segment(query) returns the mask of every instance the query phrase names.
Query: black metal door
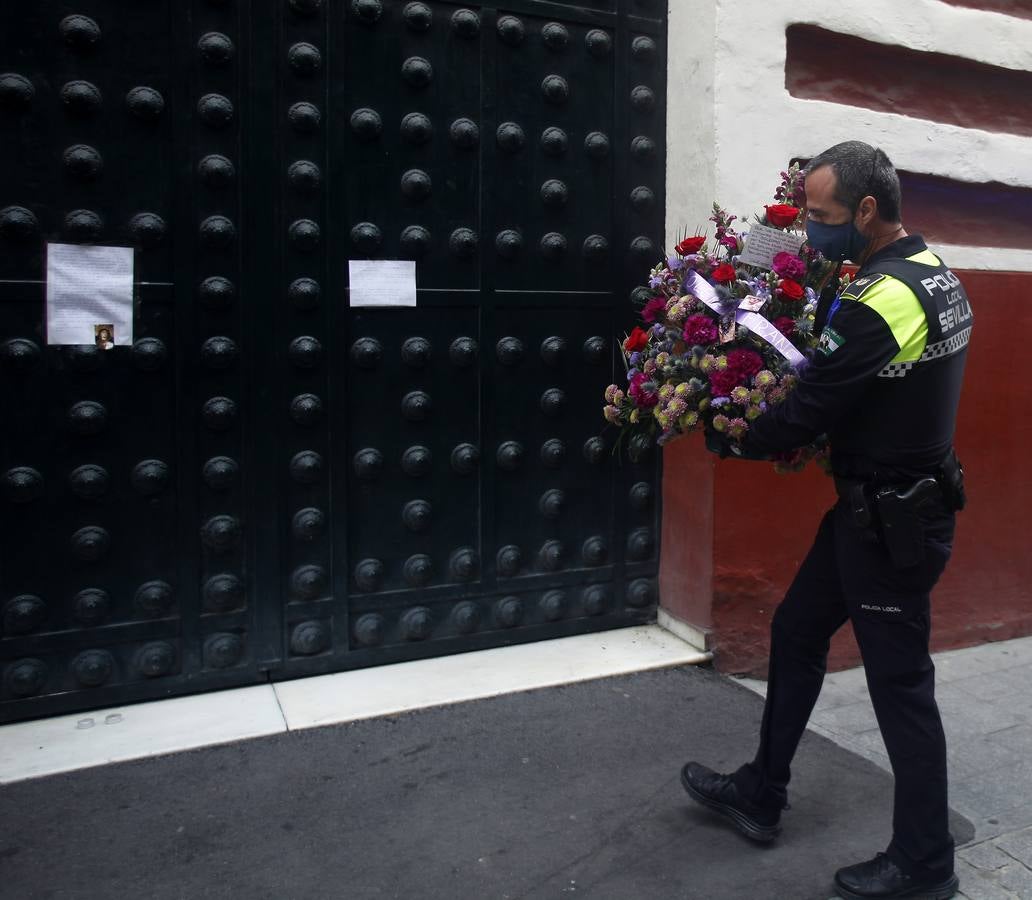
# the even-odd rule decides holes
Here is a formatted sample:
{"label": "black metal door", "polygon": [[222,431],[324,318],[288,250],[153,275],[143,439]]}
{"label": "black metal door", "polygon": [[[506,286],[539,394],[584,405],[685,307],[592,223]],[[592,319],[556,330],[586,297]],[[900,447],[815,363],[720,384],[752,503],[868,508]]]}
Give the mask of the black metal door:
{"label": "black metal door", "polygon": [[[115,0],[9,7],[0,12],[0,393],[3,505],[0,715],[6,720],[647,622],[654,614],[657,547],[656,460],[617,461],[600,426],[601,390],[615,377],[616,337],[628,324],[628,296],[660,249],[663,229],[665,5],[655,0],[585,0],[580,5],[517,0],[499,8],[401,0],[204,0],[141,4],[127,14]],[[135,344],[130,350],[44,346],[42,248],[44,240],[137,246]],[[417,308],[351,308],[348,301],[348,259],[416,259]]]}

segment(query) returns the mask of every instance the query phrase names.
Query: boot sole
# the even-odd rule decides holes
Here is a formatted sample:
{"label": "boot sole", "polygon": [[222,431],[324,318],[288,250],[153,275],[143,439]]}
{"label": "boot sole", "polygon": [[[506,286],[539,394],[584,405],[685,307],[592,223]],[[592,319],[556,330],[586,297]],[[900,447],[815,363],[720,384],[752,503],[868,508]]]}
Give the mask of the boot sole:
{"label": "boot sole", "polygon": [[[959,888],[959,880],[955,874],[950,879],[938,885],[929,887],[917,887],[910,889],[903,893],[882,896],[890,900],[897,898],[908,900],[948,900],[956,895]],[[835,888],[839,896],[845,900],[871,900],[872,895],[856,893],[840,885],[836,881]]]}
{"label": "boot sole", "polygon": [[779,825],[771,826],[765,826],[753,820],[739,810],[732,806],[710,798],[698,791],[686,776],[682,769],[681,778],[683,787],[690,796],[699,803],[729,819],[738,831],[753,841],[760,843],[769,843],[775,839],[782,829]]}

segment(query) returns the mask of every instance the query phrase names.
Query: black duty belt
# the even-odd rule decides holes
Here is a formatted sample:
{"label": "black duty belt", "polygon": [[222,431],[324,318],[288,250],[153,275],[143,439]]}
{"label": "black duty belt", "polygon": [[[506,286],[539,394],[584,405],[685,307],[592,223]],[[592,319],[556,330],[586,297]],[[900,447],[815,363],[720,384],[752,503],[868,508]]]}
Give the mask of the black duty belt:
{"label": "black duty belt", "polygon": [[[904,498],[906,503],[927,506],[931,500],[941,497],[949,510],[957,511],[963,509],[966,503],[963,468],[952,448],[935,473],[908,483],[883,483],[876,479],[865,480],[834,476],[835,490],[839,497],[848,500],[856,498],[861,491],[869,499],[888,490]],[[939,493],[935,494],[928,483],[933,481]]]}

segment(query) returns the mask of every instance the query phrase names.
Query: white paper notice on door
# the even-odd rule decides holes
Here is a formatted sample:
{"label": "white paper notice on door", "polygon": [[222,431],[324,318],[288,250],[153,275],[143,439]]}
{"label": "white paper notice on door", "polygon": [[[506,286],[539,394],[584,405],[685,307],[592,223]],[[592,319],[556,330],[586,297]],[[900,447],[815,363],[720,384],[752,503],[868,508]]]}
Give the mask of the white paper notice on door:
{"label": "white paper notice on door", "polygon": [[354,307],[416,307],[416,263],[411,260],[350,260],[349,265],[349,306]]}
{"label": "white paper notice on door", "polygon": [[47,243],[46,292],[47,343],[51,345],[82,345],[93,344],[104,349],[133,345],[134,248],[75,245]]}

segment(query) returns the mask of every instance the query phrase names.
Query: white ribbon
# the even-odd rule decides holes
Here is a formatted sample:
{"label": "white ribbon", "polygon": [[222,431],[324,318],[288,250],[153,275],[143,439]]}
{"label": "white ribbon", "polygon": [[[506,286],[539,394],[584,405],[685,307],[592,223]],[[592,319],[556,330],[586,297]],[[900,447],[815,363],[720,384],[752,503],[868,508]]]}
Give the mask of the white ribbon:
{"label": "white ribbon", "polygon": [[689,273],[685,284],[691,293],[721,317],[734,313],[735,322],[747,328],[772,346],[794,366],[798,367],[806,362],[805,358],[791,342],[766,318],[758,313],[739,308],[739,302],[736,298],[721,299],[714,287],[694,270]]}

